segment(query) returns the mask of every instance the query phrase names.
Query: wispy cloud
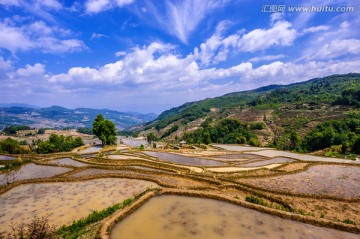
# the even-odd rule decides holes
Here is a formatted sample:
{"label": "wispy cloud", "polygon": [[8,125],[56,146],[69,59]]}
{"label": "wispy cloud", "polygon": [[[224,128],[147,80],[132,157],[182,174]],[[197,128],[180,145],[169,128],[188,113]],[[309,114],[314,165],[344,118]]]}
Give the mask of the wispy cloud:
{"label": "wispy cloud", "polygon": [[143,8],[138,13],[138,15],[143,18],[146,17],[150,19],[155,19],[156,23],[160,28],[165,30],[170,34],[175,36],[182,42],[186,44],[188,43],[189,36],[195,31],[200,23],[207,15],[215,10],[220,8],[224,6],[227,1],[215,0],[206,1],[202,0],[193,0],[171,1],[168,0],[164,2],[162,1],[145,1],[147,7]]}
{"label": "wispy cloud", "polygon": [[95,39],[101,39],[99,38],[107,37],[107,36],[103,34],[97,33],[94,32],[94,34],[93,32],[90,39],[92,40]]}

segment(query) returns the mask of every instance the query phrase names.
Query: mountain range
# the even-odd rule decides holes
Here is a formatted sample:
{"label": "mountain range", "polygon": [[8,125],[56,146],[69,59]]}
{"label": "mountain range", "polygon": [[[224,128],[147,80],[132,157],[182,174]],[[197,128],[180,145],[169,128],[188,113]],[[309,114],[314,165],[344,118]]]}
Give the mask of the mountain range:
{"label": "mountain range", "polygon": [[155,119],[157,115],[152,113],[144,114],[133,112],[119,112],[114,110],[104,109],[79,108],[73,109],[69,109],[59,106],[54,106],[42,108],[25,104],[14,103],[12,104],[0,104],[0,128],[4,128],[5,126],[16,125],[26,125],[37,128],[72,128],[87,127],[91,129],[93,121],[98,114],[102,114],[105,118],[114,122],[118,130],[126,129],[130,127],[144,123]]}

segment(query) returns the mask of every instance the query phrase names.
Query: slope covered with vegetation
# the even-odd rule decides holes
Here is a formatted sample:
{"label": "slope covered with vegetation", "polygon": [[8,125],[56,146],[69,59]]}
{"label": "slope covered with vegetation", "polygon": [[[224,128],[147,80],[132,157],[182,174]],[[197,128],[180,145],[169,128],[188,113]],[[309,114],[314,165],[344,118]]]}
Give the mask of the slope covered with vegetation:
{"label": "slope covered with vegetation", "polygon": [[[272,85],[249,91],[231,93],[222,96],[195,102],[186,103],[181,106],[165,111],[155,120],[144,127],[145,132],[150,131],[154,132],[161,137],[174,137],[196,143],[207,143],[210,134],[210,142],[237,143],[249,143],[250,139],[258,137],[263,145],[275,146],[279,148],[310,152],[326,148],[335,145],[345,145],[342,152],[355,152],[354,144],[359,136],[358,126],[358,109],[360,105],[360,74],[355,73],[327,76],[289,85]],[[231,118],[237,119],[245,130],[234,129],[227,132],[227,139],[216,133],[226,122],[222,119]],[[331,136],[327,143],[313,143],[317,140],[322,142],[321,137],[328,137],[328,130]],[[207,118],[210,124],[202,125]],[[178,131],[169,130],[174,128]]]}

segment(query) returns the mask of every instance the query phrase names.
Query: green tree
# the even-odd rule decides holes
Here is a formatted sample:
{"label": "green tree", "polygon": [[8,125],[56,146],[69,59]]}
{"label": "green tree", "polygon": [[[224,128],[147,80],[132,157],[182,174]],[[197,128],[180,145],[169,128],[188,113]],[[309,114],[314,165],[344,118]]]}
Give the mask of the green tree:
{"label": "green tree", "polygon": [[358,137],[355,141],[352,147],[352,151],[357,154],[360,154],[360,137]]}
{"label": "green tree", "polygon": [[203,137],[203,142],[208,145],[209,144],[211,143],[211,140],[209,132],[205,131],[207,132],[204,132]]}
{"label": "green tree", "polygon": [[297,132],[293,130],[290,133],[290,148],[292,149],[296,149],[300,147],[301,145],[301,140]]}
{"label": "green tree", "polygon": [[93,124],[92,132],[102,141],[102,145],[112,145],[116,144],[116,130],[115,126],[113,122],[104,118],[100,113],[96,118]]}
{"label": "green tree", "polygon": [[152,132],[148,134],[147,137],[147,141],[149,144],[153,143],[158,140],[158,139],[154,133]]}

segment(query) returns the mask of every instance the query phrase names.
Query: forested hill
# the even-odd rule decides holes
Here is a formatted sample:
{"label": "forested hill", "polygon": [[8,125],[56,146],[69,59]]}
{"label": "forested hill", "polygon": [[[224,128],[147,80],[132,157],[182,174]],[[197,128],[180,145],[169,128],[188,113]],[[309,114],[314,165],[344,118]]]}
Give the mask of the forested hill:
{"label": "forested hill", "polygon": [[[317,127],[322,131],[321,124],[328,122],[326,127],[333,128],[335,139],[327,144],[316,147],[310,150],[321,149],[334,143],[342,142],[340,138],[349,141],[349,136],[354,141],[354,137],[360,136],[360,129],[357,125],[360,121],[359,117],[360,97],[360,74],[354,73],[340,75],[333,75],[321,78],[312,79],[304,82],[288,85],[271,85],[248,91],[238,92],[228,94],[195,102],[186,103],[181,106],[165,111],[155,120],[144,127],[144,134],[151,132],[162,138],[185,139],[192,141],[204,142],[204,133],[210,133],[210,142],[239,143],[244,141],[242,135],[249,139],[257,138],[262,145],[283,145],[285,149],[291,144],[288,140],[291,135],[303,139]],[[242,123],[236,129],[236,137],[230,138],[219,137],[219,132],[224,135],[232,133],[227,130],[233,122],[223,122],[225,118],[236,119]],[[348,123],[343,128],[337,124],[342,121]],[[193,135],[188,134],[195,131]],[[351,117],[356,119],[352,121]]]}
{"label": "forested hill", "polygon": [[186,103],[178,107],[165,111],[155,120],[149,125],[159,130],[176,121],[181,120],[182,124],[188,123],[195,120],[207,116],[213,107],[222,111],[229,109],[238,108],[272,109],[276,110],[282,107],[287,106],[291,108],[304,109],[314,109],[321,108],[324,104],[335,105],[345,105],[357,107],[360,106],[360,74],[355,73],[340,75],[333,75],[322,78],[312,79],[304,82],[287,85],[272,85],[249,91],[237,92],[224,95],[219,97],[211,98],[195,102]]}

